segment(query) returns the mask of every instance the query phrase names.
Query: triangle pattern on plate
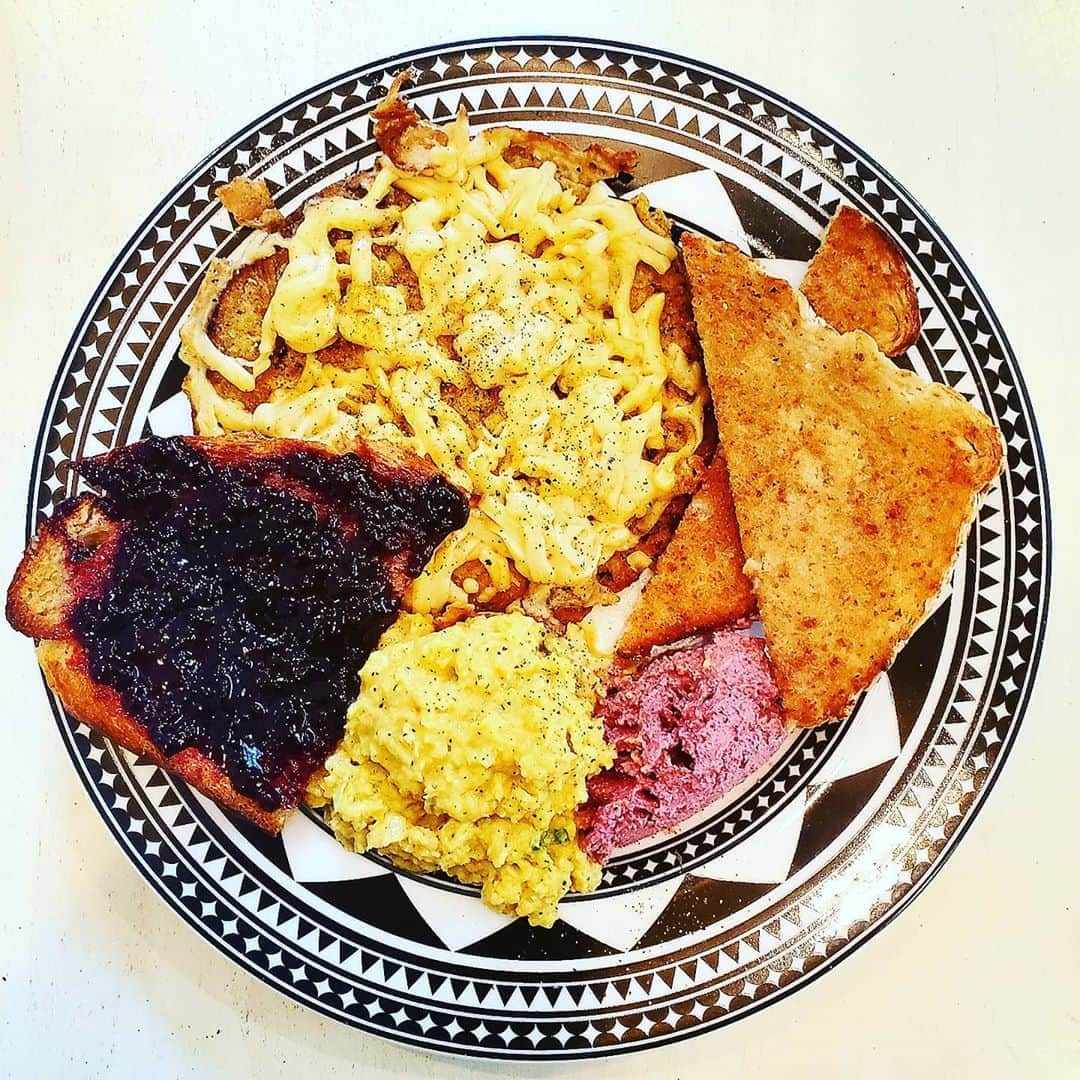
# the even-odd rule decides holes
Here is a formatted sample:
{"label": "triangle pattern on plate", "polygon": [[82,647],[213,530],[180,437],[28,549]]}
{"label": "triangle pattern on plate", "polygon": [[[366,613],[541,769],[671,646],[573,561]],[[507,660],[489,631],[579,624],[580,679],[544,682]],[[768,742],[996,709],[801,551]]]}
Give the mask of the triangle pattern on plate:
{"label": "triangle pattern on plate", "polygon": [[893,762],[888,761],[820,787],[810,788],[808,803],[791,869],[792,874],[802,869],[840,836],[866,805],[870,796],[880,785]]}
{"label": "triangle pattern on plate", "polygon": [[413,876],[401,874],[398,880],[404,892],[423,919],[448,948],[456,951],[492,935],[515,921],[511,917],[500,914],[485,905],[475,893],[462,891]]}
{"label": "triangle pattern on plate", "polygon": [[560,915],[562,921],[621,951],[627,951],[644,935],[666,908],[677,891],[682,879],[678,876],[659,883],[612,895],[578,899],[560,906]]}
{"label": "triangle pattern on plate", "polygon": [[300,883],[343,881],[351,881],[391,874],[390,868],[366,855],[349,850],[339,843],[334,836],[302,811],[289,816],[280,834],[292,876]]}
{"label": "triangle pattern on plate", "polygon": [[866,690],[856,708],[852,721],[838,747],[813,778],[814,785],[820,785],[853,775],[896,758],[901,748],[896,709],[891,683],[887,675],[883,674]]}
{"label": "triangle pattern on plate", "polygon": [[580,957],[605,957],[618,955],[618,949],[591,936],[561,919],[550,929],[529,926],[526,919],[515,919],[496,933],[460,950],[466,954],[501,959],[519,959],[525,957],[538,962],[557,961],[569,955]]}
{"label": "triangle pattern on plate", "polygon": [[740,218],[725,186],[712,170],[697,170],[651,182],[633,190],[630,195],[644,194],[653,206],[686,221],[718,238],[728,240],[745,252],[750,253],[750,246]]}
{"label": "triangle pattern on plate", "polygon": [[[663,911],[647,932],[636,944],[636,948],[647,948],[666,942],[679,935],[693,933],[727,920],[774,890],[777,885],[770,883],[720,881],[697,876],[696,870],[681,881],[679,889],[668,908]],[[713,957],[711,968],[721,974],[732,967],[731,957],[719,952]]]}
{"label": "triangle pattern on plate", "polygon": [[692,870],[695,876],[720,881],[763,884],[783,881],[787,876],[797,846],[806,804],[806,791],[799,791],[788,805],[749,836],[726,852]]}
{"label": "triangle pattern on plate", "polygon": [[189,435],[194,433],[190,402],[183,393],[177,393],[154,406],[149,412],[147,422],[151,434],[161,437],[180,435]]}

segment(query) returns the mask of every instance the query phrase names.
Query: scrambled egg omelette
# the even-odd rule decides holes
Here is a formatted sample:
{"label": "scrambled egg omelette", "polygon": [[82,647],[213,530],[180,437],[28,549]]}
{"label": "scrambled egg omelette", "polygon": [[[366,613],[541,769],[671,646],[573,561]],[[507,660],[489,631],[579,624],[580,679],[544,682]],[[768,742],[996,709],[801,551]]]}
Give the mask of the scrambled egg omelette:
{"label": "scrambled egg omelette", "polygon": [[[595,889],[601,870],[578,846],[574,810],[587,799],[586,779],[613,759],[594,709],[605,659],[595,624],[549,631],[556,603],[584,608],[616,599],[597,582],[607,561],[634,548],[677,495],[692,489],[708,394],[700,362],[679,345],[665,320],[665,294],[656,284],[678,257],[665,221],[586,179],[579,162],[560,173],[555,161],[515,152],[530,135],[501,128],[472,134],[464,114],[445,128],[432,128],[397,100],[396,88],[375,114],[380,146],[380,111],[391,104],[406,153],[387,152],[371,175],[308,201],[281,232],[254,232],[237,260],[212,264],[180,336],[196,430],[204,436],[240,431],[314,440],[344,451],[359,437],[388,441],[424,456],[471,497],[467,526],[444,541],[405,599],[408,610],[368,659],[343,741],[307,794],[343,844],[359,851],[380,850],[409,870],[442,870],[479,887],[492,908],[550,927],[565,892]],[[213,339],[214,310],[240,267],[275,267],[255,285],[270,289],[269,303],[253,318],[245,355],[229,355]],[[640,550],[626,560],[636,571],[649,561]],[[576,153],[558,140],[555,156]]]}
{"label": "scrambled egg omelette", "polygon": [[[201,435],[243,430],[310,439],[346,450],[356,436],[389,440],[429,458],[445,476],[471,495],[470,523],[442,545],[407,599],[414,612],[469,611],[524,579],[529,588],[570,590],[585,607],[597,601],[596,572],[613,554],[631,549],[678,492],[687,490],[701,436],[707,391],[700,364],[661,337],[662,291],[632,307],[635,278],[641,265],[664,274],[677,254],[666,228],[597,182],[583,196],[561,186],[553,162],[517,168],[505,160],[512,133],[503,128],[471,135],[463,114],[425,151],[422,170],[407,172],[384,157],[362,195],[313,198],[291,236],[256,232],[244,258],[250,261],[284,248],[289,256],[262,322],[259,355],[247,362],[215,347],[204,329],[217,297],[236,266],[213,266],[182,335],[181,355],[190,367],[187,387]],[[253,390],[270,365],[279,338],[304,359],[301,377],[252,407],[237,394],[221,393],[221,378],[241,393]],[[346,366],[337,361],[341,342],[354,346]],[[415,289],[400,281],[403,262],[415,278]]]}
{"label": "scrambled egg omelette", "polygon": [[407,616],[386,635],[361,672],[361,693],[349,711],[344,739],[308,792],[311,804],[325,808],[325,817],[342,843],[359,851],[380,849],[405,868],[421,871],[443,870],[466,882],[480,885],[483,899],[498,911],[527,917],[531,923],[548,927],[556,920],[558,900],[570,889],[589,891],[599,883],[600,869],[577,844],[574,810],[587,799],[586,778],[611,763],[612,753],[604,741],[602,721],[593,715],[599,680],[598,664],[575,626],[560,638],[523,613],[478,616],[434,633],[421,616]]}

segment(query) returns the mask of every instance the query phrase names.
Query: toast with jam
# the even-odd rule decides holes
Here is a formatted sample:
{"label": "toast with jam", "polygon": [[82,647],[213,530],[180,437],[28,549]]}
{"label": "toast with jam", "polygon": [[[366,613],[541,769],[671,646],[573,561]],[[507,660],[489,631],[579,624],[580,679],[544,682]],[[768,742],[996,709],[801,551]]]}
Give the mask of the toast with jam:
{"label": "toast with jam", "polygon": [[273,833],[279,830],[313,774],[340,738],[364,661],[396,615],[405,591],[443,539],[467,520],[468,500],[425,461],[385,444],[358,444],[354,452],[337,455],[311,443],[236,434],[219,438],[152,438],[73,465],[100,493],[85,493],[63,503],[32,539],[7,594],[7,618],[15,629],[37,640],[37,655],[48,682],[72,716],[185,780],[206,795]]}

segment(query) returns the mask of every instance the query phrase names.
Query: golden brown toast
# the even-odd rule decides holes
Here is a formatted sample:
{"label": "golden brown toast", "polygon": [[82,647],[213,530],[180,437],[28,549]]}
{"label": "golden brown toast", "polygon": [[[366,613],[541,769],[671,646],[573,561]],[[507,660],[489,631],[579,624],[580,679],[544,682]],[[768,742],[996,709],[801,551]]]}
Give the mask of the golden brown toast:
{"label": "golden brown toast", "polygon": [[[721,627],[751,615],[755,606],[752,587],[743,570],[744,560],[723,455],[719,452],[705,474],[667,550],[657,561],[652,575],[631,615],[617,649],[622,656],[635,656],[694,633]],[[920,317],[910,273],[898,249],[874,222],[847,206],[836,213],[810,266],[801,290],[811,299],[818,315],[841,331],[860,329],[869,333],[890,356],[908,349],[920,332]]]}
{"label": "golden brown toast", "polygon": [[[513,167],[536,166],[549,161],[553,163],[560,183],[578,198],[584,198],[593,184],[630,172],[637,163],[637,155],[634,151],[611,148],[594,143],[581,150],[554,136],[511,128],[495,128],[492,134],[508,137],[511,150],[504,156]],[[373,133],[381,151],[401,170],[407,172],[420,172],[431,162],[431,150],[447,143],[447,134],[421,117],[399,94],[402,85],[413,77],[413,71],[406,70],[398,74],[386,96],[373,111]]]}
{"label": "golden brown toast", "polygon": [[618,652],[625,657],[643,655],[654,645],[670,643],[700,631],[734,623],[752,613],[755,604],[751,582],[743,572],[744,557],[732,502],[726,466],[722,454],[717,452],[665,550],[655,564],[655,571],[631,613],[618,643]]}
{"label": "golden brown toast", "polygon": [[[89,655],[71,622],[79,602],[105,595],[127,521],[111,517],[108,498],[86,493],[62,506],[55,516],[43,522],[20,563],[7,593],[6,616],[13,628],[37,640],[36,653],[48,683],[72,715],[119,744],[169,770],[212,799],[271,832],[279,831],[292,805],[270,809],[237,789],[224,768],[200,750],[189,746],[167,756],[155,744],[147,728],[132,715],[118,692],[93,677]],[[315,505],[318,512],[338,513],[332,488],[329,495],[291,480],[287,474],[275,472],[275,462],[285,455],[300,453],[334,456],[324,449],[296,441],[236,435],[212,439],[185,437],[181,440],[216,465],[250,467],[265,459],[269,467],[262,482],[281,490],[289,490]],[[436,475],[430,464],[397,448],[378,443],[356,447],[380,485],[424,485]],[[407,542],[385,560],[383,567],[391,592],[399,598],[415,574]],[[106,462],[124,449],[98,459]]]}
{"label": "golden brown toast", "polygon": [[1003,455],[1002,438],[988,418],[949,387],[925,382],[891,364],[868,335],[860,331],[841,334],[814,318],[787,283],[769,276],[733,246],[687,234],[682,242],[740,533],[788,723],[809,727],[846,714],[856,696],[888,665],[942,588],[974,515],[977,500],[999,474]]}
{"label": "golden brown toast", "polygon": [[821,246],[810,263],[800,288],[818,315],[841,333],[859,329],[869,334],[886,355],[895,356],[907,350],[920,335],[921,319],[911,275],[903,255],[877,223],[855,209],[846,206],[840,208],[827,227]]}
{"label": "golden brown toast", "polygon": [[109,687],[95,681],[88,671],[88,655],[78,642],[70,640],[43,640],[36,646],[36,655],[49,686],[60,698],[68,713],[123,747],[151,760],[221,805],[240,814],[268,832],[279,833],[289,812],[289,808],[266,810],[255,801],[237,791],[222,768],[198,750],[189,748],[169,757],[164,756],[153,743],[144,728],[126,711],[118,694]]}

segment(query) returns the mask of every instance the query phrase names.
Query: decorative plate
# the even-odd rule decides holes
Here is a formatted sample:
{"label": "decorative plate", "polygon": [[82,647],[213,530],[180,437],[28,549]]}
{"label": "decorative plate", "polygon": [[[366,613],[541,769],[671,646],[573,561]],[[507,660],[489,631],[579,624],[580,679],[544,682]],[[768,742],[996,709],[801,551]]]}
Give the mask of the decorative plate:
{"label": "decorative plate", "polygon": [[346,853],[313,817],[296,814],[280,838],[271,838],[223,813],[148,762],[114,747],[52,705],[62,737],[96,807],[134,864],[173,908],[226,955],[288,996],[346,1024],[418,1046],[484,1057],[557,1058],[594,1056],[661,1044],[729,1023],[803,986],[869,938],[915,896],[957,844],[992,786],[1016,735],[1035,674],[1048,595],[1050,543],[1045,470],[1030,404],[1008,341],[971,273],[924,210],[873,159],[812,115],[759,86],[710,65],[636,46],[563,39],[522,39],[464,43],[420,51],[363,67],[305,92],[256,120],[195,168],[153,211],[109,269],[70,341],[45,409],[29,492],[27,533],[75,488],[66,462],[145,436],[190,430],[176,332],[209,259],[232,252],[241,238],[212,192],[238,173],[265,179],[286,211],[322,186],[373,163],[369,113],[400,69],[412,65],[418,77],[406,96],[436,122],[466,107],[476,125],[508,124],[633,146],[642,156],[634,183],[681,224],[735,241],[796,282],[837,205],[848,202],[873,216],[904,251],[916,280],[925,329],[902,363],[958,390],[994,417],[1008,443],[1008,469],[984,502],[946,597],[848,721],[795,735],[764,773],[672,834],[617,854],[596,894],[565,900],[562,921],[548,932],[489,912],[471,889],[439,878],[402,873],[380,858]]}

